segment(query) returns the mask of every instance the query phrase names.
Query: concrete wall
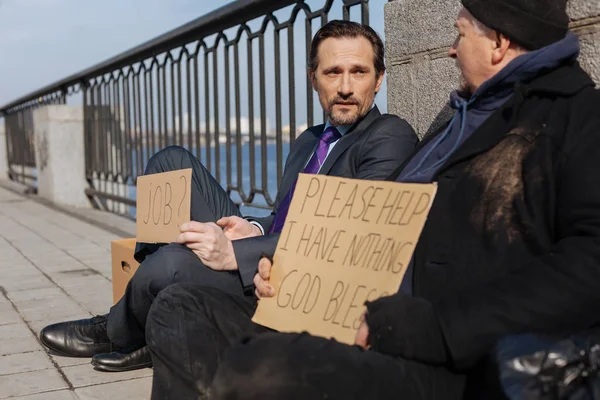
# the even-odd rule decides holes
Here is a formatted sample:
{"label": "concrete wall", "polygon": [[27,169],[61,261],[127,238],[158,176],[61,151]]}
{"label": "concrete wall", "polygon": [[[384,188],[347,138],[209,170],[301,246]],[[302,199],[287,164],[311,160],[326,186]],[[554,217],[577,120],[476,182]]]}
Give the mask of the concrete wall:
{"label": "concrete wall", "polygon": [[[421,137],[434,130],[447,120],[452,111],[445,107],[450,92],[455,89],[458,81],[458,71],[453,60],[447,57],[448,50],[457,35],[453,26],[457,14],[461,7],[460,0],[390,0],[385,7],[385,25],[388,77],[388,109],[390,113],[396,114],[410,122]],[[568,11],[572,20],[571,29],[580,36],[582,52],[580,60],[582,65],[591,75],[596,83],[600,83],[600,0],[569,0]]]}

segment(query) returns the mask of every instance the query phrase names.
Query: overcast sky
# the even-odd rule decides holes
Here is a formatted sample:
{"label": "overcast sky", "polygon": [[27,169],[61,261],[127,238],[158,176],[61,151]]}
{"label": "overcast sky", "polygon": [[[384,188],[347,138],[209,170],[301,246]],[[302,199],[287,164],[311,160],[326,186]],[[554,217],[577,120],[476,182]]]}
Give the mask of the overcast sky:
{"label": "overcast sky", "polygon": [[[107,59],[231,2],[227,0],[102,0],[0,0],[0,106],[19,97]],[[372,25],[383,37],[383,5],[385,0],[372,0],[369,4]],[[379,95],[379,105],[385,108],[386,90]],[[315,4],[319,9],[325,0],[310,0],[308,4]],[[342,0],[336,0],[334,4],[338,7]]]}

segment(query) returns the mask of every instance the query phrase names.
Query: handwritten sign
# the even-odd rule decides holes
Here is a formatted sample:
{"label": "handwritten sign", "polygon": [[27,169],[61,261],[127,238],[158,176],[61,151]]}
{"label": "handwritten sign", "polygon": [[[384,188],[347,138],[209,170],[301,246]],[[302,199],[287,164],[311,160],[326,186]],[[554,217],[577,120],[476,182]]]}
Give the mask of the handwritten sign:
{"label": "handwritten sign", "polygon": [[183,223],[190,221],[191,191],[191,184],[192,168],[142,176],[137,178],[137,199],[136,238],[139,242],[156,243],[169,243],[174,241],[180,233],[179,226]]}
{"label": "handwritten sign", "polygon": [[276,297],[261,299],[252,321],[283,332],[307,331],[317,336],[332,337],[343,343],[353,343],[364,308],[364,302],[397,292],[425,222],[437,189],[436,184],[409,184],[356,180],[318,175],[301,174],[274,257],[271,280],[276,290]]}

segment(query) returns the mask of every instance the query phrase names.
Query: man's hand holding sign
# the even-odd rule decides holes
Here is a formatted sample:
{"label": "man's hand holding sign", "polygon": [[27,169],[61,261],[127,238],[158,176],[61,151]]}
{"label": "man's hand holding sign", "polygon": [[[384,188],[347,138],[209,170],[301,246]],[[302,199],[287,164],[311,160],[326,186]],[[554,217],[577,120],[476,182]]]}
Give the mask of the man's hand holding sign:
{"label": "man's hand holding sign", "polygon": [[139,176],[137,184],[137,208],[138,216],[136,226],[137,241],[149,243],[165,243],[176,242],[184,245],[191,249],[206,266],[215,270],[233,270],[238,269],[231,241],[262,234],[258,228],[239,216],[230,216],[219,219],[216,223],[206,222],[190,221],[191,187],[192,169],[183,169],[169,172]]}
{"label": "man's hand holding sign", "polygon": [[262,299],[253,318],[254,322],[282,331],[305,331],[318,336],[332,337],[344,343],[366,345],[367,329],[363,321],[364,303],[396,293],[406,270],[435,195],[437,185],[405,184],[390,182],[372,182],[314,175],[301,175],[289,211],[273,262],[265,258],[260,261],[259,271],[254,280],[257,296]]}

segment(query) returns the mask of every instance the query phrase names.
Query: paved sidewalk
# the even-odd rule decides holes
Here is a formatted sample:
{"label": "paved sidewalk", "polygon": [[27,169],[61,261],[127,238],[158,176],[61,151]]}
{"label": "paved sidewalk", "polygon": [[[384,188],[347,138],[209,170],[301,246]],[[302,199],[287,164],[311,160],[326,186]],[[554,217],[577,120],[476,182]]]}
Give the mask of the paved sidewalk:
{"label": "paved sidewalk", "polygon": [[110,242],[119,236],[33,200],[0,187],[0,399],[10,398],[34,400],[149,399],[152,370],[147,369],[123,373],[105,373],[94,371],[89,359],[71,358],[48,354],[38,340],[39,330],[47,324],[64,320],[88,317],[106,313],[112,302]]}

